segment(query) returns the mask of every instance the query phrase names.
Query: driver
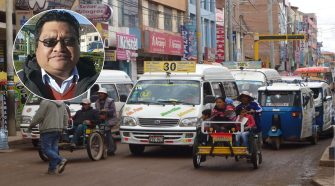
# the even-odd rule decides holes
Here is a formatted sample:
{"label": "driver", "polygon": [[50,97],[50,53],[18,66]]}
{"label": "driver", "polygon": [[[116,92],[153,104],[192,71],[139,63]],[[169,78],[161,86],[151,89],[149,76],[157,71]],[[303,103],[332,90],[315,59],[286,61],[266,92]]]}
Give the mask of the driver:
{"label": "driver", "polygon": [[93,128],[97,122],[98,120],[98,114],[99,112],[91,107],[91,103],[89,99],[85,98],[81,101],[82,108],[76,112],[73,118],[73,121],[74,135],[71,141],[71,147],[76,147],[76,146],[78,143],[80,136],[82,136],[84,132],[84,128],[85,124],[87,127]]}

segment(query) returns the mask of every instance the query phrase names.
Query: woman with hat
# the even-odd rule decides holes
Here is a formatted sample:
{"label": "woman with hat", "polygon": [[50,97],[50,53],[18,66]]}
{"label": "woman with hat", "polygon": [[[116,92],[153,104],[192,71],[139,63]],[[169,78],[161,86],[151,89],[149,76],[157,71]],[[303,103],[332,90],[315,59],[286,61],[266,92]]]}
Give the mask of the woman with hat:
{"label": "woman with hat", "polygon": [[116,146],[112,137],[111,132],[111,127],[113,127],[115,125],[116,115],[115,103],[113,99],[108,97],[108,93],[106,88],[100,88],[98,92],[98,98],[95,103],[95,106],[98,111],[105,110],[107,113],[108,120],[107,121],[108,127],[105,129],[107,141],[108,143],[108,154],[110,155],[114,155],[116,150]]}
{"label": "woman with hat", "polygon": [[257,126],[257,128],[255,132],[258,133],[261,131],[260,120],[260,115],[262,111],[262,109],[261,107],[254,99],[250,94],[248,91],[244,91],[238,96],[237,100],[241,102],[236,108],[236,114],[239,115],[240,115],[241,110],[245,109],[246,110],[247,110],[249,114],[253,115],[254,118]]}

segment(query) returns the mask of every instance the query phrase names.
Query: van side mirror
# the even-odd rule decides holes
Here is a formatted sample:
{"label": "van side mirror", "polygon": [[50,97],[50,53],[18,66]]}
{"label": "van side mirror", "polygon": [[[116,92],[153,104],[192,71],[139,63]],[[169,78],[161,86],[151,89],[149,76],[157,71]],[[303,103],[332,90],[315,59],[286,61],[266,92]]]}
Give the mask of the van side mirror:
{"label": "van side mirror", "polygon": [[324,99],[324,101],[327,101],[332,99],[332,96],[326,96]]}
{"label": "van side mirror", "polygon": [[204,105],[208,103],[214,103],[215,101],[215,96],[211,95],[206,95],[204,99]]}
{"label": "van side mirror", "polygon": [[120,95],[120,102],[126,102],[127,98],[127,95]]}

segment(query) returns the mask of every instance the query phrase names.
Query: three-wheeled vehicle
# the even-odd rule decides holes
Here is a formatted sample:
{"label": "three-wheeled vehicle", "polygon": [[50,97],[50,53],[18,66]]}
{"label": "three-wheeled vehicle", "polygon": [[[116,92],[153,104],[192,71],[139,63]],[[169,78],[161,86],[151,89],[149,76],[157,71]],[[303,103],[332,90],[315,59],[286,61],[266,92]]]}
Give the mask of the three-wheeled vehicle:
{"label": "three-wheeled vehicle", "polygon": [[316,125],[317,123],[319,131],[318,129],[319,134],[326,132],[332,131],[332,102],[333,104],[332,98],[332,94],[330,88],[330,87],[326,82],[320,81],[313,81],[311,82],[305,82],[305,83],[313,92],[313,96],[315,107],[316,121]]}
{"label": "three-wheeled vehicle", "polygon": [[[203,121],[200,126],[197,127],[197,133],[193,147],[193,164],[195,168],[199,168],[202,162],[206,161],[206,156],[220,156],[228,158],[229,157],[234,157],[237,162],[240,158],[245,158],[253,164],[253,168],[256,169],[259,167],[262,162],[262,157],[261,148],[258,142],[258,136],[251,131],[249,135],[249,144],[250,148],[244,146],[240,146],[238,140],[236,140],[237,135],[244,131],[244,126],[246,122],[242,120],[242,122],[230,121]],[[240,131],[235,130],[240,127]],[[237,125],[242,126],[237,128]],[[219,128],[222,130],[217,130]]]}
{"label": "three-wheeled vehicle", "polygon": [[287,141],[299,141],[310,140],[311,144],[316,144],[318,139],[317,130],[317,126],[315,123],[315,113],[313,97],[313,91],[306,86],[299,84],[274,83],[273,85],[259,88],[259,102],[263,109],[261,117],[261,124],[263,140],[264,142],[272,144],[274,148],[278,150],[282,142]]}
{"label": "three-wheeled vehicle", "polygon": [[[107,144],[105,140],[106,139],[105,132],[104,133],[106,126],[102,124],[98,125],[94,128],[84,125],[83,130],[83,135],[79,138],[79,143],[76,147],[72,147],[71,144],[71,139],[73,136],[73,129],[71,124],[67,129],[63,131],[61,139],[59,144],[59,148],[63,150],[67,150],[71,152],[76,151],[74,150],[84,149],[86,148],[89,158],[94,161],[107,158]],[[40,147],[38,151],[40,157],[43,161],[47,161],[49,160],[47,156],[46,156]]]}

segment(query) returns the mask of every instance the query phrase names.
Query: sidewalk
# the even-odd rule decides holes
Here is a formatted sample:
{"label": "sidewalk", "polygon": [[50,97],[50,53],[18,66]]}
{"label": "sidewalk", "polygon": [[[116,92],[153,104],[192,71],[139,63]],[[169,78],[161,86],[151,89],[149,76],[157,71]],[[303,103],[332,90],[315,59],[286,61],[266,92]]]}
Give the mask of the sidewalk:
{"label": "sidewalk", "polygon": [[[333,159],[329,159],[329,147],[334,146],[335,146],[335,136],[334,134],[333,139],[331,144],[328,148],[327,147],[323,153],[319,163],[319,168],[317,172],[312,179],[312,183],[315,185],[320,186],[334,186],[335,184],[335,160]],[[334,133],[335,135],[335,127],[333,127]]]}
{"label": "sidewalk", "polygon": [[13,152],[13,151],[15,147],[16,146],[22,144],[31,143],[31,140],[27,139],[23,139],[21,135],[21,133],[22,132],[18,131],[16,132],[16,136],[8,136],[8,143],[9,149],[1,150],[0,149],[0,153],[9,152]]}

